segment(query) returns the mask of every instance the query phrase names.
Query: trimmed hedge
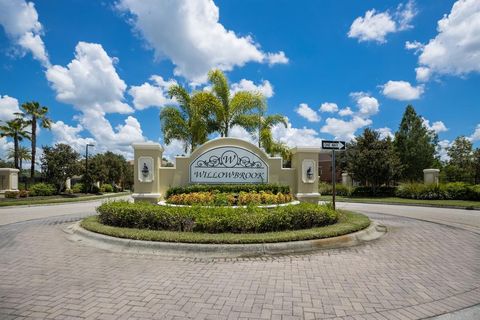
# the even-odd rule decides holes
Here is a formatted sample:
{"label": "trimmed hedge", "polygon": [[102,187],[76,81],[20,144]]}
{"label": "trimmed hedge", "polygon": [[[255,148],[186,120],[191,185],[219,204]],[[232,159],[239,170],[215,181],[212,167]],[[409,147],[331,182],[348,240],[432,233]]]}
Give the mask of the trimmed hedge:
{"label": "trimmed hedge", "polygon": [[338,213],[328,207],[305,203],[269,209],[255,207],[239,208],[228,208],[220,207],[216,208],[196,207],[174,207],[160,206],[148,203],[131,203],[123,201],[105,203],[98,207],[99,221],[104,224],[112,226],[143,229],[214,233],[254,233],[304,229],[323,226],[335,223],[338,219]]}
{"label": "trimmed hedge", "polygon": [[275,194],[268,192],[260,191],[259,193],[255,192],[226,193],[212,192],[196,192],[171,195],[166,202],[170,204],[183,205],[196,205],[219,206],[234,206],[279,204],[287,203],[293,201],[293,195],[280,193]]}
{"label": "trimmed hedge", "polygon": [[415,199],[428,200],[467,200],[480,201],[480,185],[470,185],[460,182],[453,182],[455,183],[440,184],[438,185],[434,184],[408,183],[402,184],[396,189],[396,197]]}
{"label": "trimmed hedge", "polygon": [[256,192],[258,193],[262,191],[266,192],[270,192],[274,194],[281,193],[286,194],[290,194],[290,188],[288,185],[270,184],[239,184],[211,185],[194,184],[186,186],[178,187],[173,187],[167,190],[165,197],[168,198],[172,195],[183,194],[187,193],[200,192],[210,192],[229,193],[252,192]]}
{"label": "trimmed hedge", "polygon": [[30,186],[29,191],[29,196],[51,196],[55,194],[56,193],[56,189],[53,185],[45,183],[37,183]]}

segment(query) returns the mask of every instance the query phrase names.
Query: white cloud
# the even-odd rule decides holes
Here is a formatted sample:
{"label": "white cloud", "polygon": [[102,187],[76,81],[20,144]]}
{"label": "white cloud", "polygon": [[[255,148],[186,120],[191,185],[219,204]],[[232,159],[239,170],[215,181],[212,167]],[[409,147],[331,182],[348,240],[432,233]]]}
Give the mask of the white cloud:
{"label": "white cloud", "polygon": [[14,147],[14,145],[12,141],[7,141],[7,139],[6,137],[2,137],[1,139],[0,137],[0,159],[5,160],[6,160],[7,155],[8,151]]}
{"label": "white cloud", "polygon": [[310,108],[307,104],[303,103],[301,103],[298,108],[295,109],[296,113],[310,122],[318,122],[322,119],[321,118],[316,111]]}
{"label": "white cloud", "polygon": [[433,131],[438,134],[439,133],[448,131],[448,129],[442,121],[437,121],[432,123],[432,125],[430,125],[430,121],[427,119],[422,117],[422,119],[424,127],[431,131]]}
{"label": "white cloud", "polygon": [[247,131],[246,129],[238,125],[235,125],[230,128],[228,136],[230,137],[237,138],[239,138],[248,141],[256,145],[258,144],[258,139]]}
{"label": "white cloud", "polygon": [[339,109],[337,104],[336,103],[326,102],[324,103],[322,103],[319,110],[321,111],[319,112],[329,112],[331,113],[339,111],[337,110]]}
{"label": "white cloud", "polygon": [[169,161],[175,163],[175,157],[178,156],[186,155],[184,149],[184,145],[182,141],[175,139],[170,142],[170,144],[163,146],[164,148],[163,157],[164,157]]}
{"label": "white cloud", "polygon": [[287,118],[287,128],[282,124],[275,125],[272,129],[272,136],[274,137],[275,141],[279,141],[286,144],[290,148],[297,146],[321,146],[321,139],[318,135],[317,131],[306,127],[300,128],[296,128],[292,126],[291,122]]}
{"label": "white cloud", "polygon": [[437,151],[437,152],[439,156],[442,161],[447,161],[451,158],[448,155],[448,149],[451,145],[450,141],[448,140],[442,140],[438,142]]}
{"label": "white cloud", "polygon": [[419,65],[424,69],[417,69],[417,80],[428,81],[429,75],[434,74],[464,75],[473,72],[480,72],[480,1],[476,0],[458,0],[454,4],[449,15],[445,15],[438,23],[437,29],[438,34],[425,45],[419,57]]}
{"label": "white cloud", "polygon": [[43,32],[43,28],[41,24],[38,20],[38,15],[33,2],[26,2],[23,0],[0,0],[0,22],[9,38],[17,45],[21,48],[21,54],[24,54],[29,51],[35,59],[41,62],[43,66],[48,67],[50,66],[48,55],[46,51],[44,43],[41,37]]}
{"label": "white cloud", "polygon": [[139,86],[131,86],[128,92],[133,98],[133,103],[136,109],[141,110],[145,109],[149,107],[162,107],[168,104],[172,104],[176,102],[175,100],[168,97],[168,89],[177,82],[173,79],[166,81],[160,76],[154,75],[149,78],[154,83],[152,84],[146,82]]}
{"label": "white cloud", "polygon": [[421,85],[414,87],[408,82],[404,81],[394,81],[390,80],[382,86],[383,90],[382,92],[385,96],[389,98],[403,101],[408,100],[412,100],[419,99],[421,95],[422,95],[424,91],[424,87]]}
{"label": "white cloud", "polygon": [[268,80],[263,80],[261,84],[255,85],[253,81],[245,79],[241,79],[239,83],[235,83],[231,85],[231,92],[234,93],[240,91],[258,92],[262,94],[265,98],[271,98],[274,94],[273,86],[271,84]]}
{"label": "white cloud", "polygon": [[378,113],[379,109],[379,103],[377,99],[364,92],[354,92],[350,94],[350,95],[356,102],[359,109],[358,112],[358,116],[365,118],[375,114]]}
{"label": "white cloud", "polygon": [[340,110],[339,110],[338,114],[341,116],[349,116],[354,114],[350,107],[345,107],[347,108],[344,108]]}
{"label": "white cloud", "polygon": [[474,132],[469,138],[472,142],[480,141],[480,124],[478,124]]}
{"label": "white cloud", "polygon": [[58,101],[71,104],[78,110],[82,112],[74,118],[81,123],[74,128],[57,122],[58,131],[62,129],[66,132],[64,137],[57,131],[56,139],[66,141],[70,139],[72,145],[86,144],[87,139],[80,136],[82,129],[87,130],[95,141],[95,151],[99,152],[110,151],[123,154],[128,158],[133,156],[131,143],[145,141],[140,124],[137,119],[131,116],[126,118],[124,124],[113,127],[106,117],[106,113],[129,113],[134,111],[128,104],[123,102],[126,84],[118,75],[114,66],[115,58],[110,58],[101,45],[91,43],[79,42],[76,47],[75,58],[65,67],[56,65],[47,70],[47,78],[51,83],[56,92],[56,97]]}
{"label": "white cloud", "polygon": [[202,83],[206,81],[206,73],[214,67],[226,71],[232,70],[235,66],[242,66],[249,62],[266,63],[272,64],[289,62],[287,58],[283,52],[273,53],[265,53],[260,49],[260,45],[253,40],[251,36],[238,36],[234,31],[226,29],[219,21],[219,9],[212,0],[145,1],[127,0],[120,0],[117,6],[120,10],[130,14],[129,20],[133,24],[136,31],[143,36],[148,43],[155,51],[156,58],[169,58],[175,66],[174,75],[181,75],[195,83]]}
{"label": "white cloud", "polygon": [[414,50],[415,54],[416,53],[420,51],[424,48],[424,44],[421,43],[417,41],[409,42],[411,41],[406,41],[405,46],[406,49],[409,50]]}
{"label": "white cloud", "polygon": [[326,123],[320,130],[321,132],[326,133],[333,135],[335,139],[339,139],[352,140],[355,136],[355,132],[359,129],[372,124],[372,121],[358,116],[354,116],[351,120],[347,121],[335,118],[327,118]]}
{"label": "white cloud", "polygon": [[51,131],[53,135],[53,144],[60,143],[69,145],[78,152],[83,153],[87,144],[94,144],[95,140],[91,138],[84,138],[79,135],[85,129],[80,125],[75,126],[77,127],[70,126],[61,121],[56,122],[52,122],[51,127]]}
{"label": "white cloud", "polygon": [[414,1],[409,1],[406,5],[400,4],[392,15],[389,11],[383,12],[378,12],[374,9],[369,10],[366,12],[364,17],[357,17],[353,22],[348,33],[348,37],[353,38],[357,38],[359,42],[368,41],[374,41],[380,43],[386,43],[386,36],[390,33],[406,30],[412,27],[410,23],[416,14],[416,11]]}
{"label": "white cloud", "polygon": [[431,71],[429,68],[425,67],[417,67],[416,69],[415,67],[416,75],[416,80],[420,82],[424,82],[428,81],[431,75]]}
{"label": "white cloud", "polygon": [[7,121],[11,120],[15,117],[14,113],[19,112],[21,112],[18,101],[16,98],[10,97],[7,95],[1,96],[0,94],[0,121]]}
{"label": "white cloud", "polygon": [[81,111],[84,109],[95,109],[107,113],[111,112],[116,113],[130,113],[134,111],[129,105],[123,102],[124,98],[124,93],[127,86],[117,73],[114,66],[115,58],[109,57],[100,44],[79,42],[75,49],[75,58],[65,67],[59,65],[55,65],[48,69],[46,73],[47,78],[51,83],[57,94],[56,98],[58,101],[71,104]]}
{"label": "white cloud", "polygon": [[394,135],[391,128],[387,127],[382,127],[384,128],[379,128],[374,130],[376,131],[380,134],[380,138],[383,139],[389,137],[393,140],[394,139]]}

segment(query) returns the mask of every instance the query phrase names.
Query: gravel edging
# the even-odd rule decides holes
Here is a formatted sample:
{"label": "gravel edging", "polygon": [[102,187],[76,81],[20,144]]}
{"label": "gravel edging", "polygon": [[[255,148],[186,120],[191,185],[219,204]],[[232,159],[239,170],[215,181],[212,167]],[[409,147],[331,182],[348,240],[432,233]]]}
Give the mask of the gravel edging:
{"label": "gravel edging", "polygon": [[214,258],[227,257],[242,257],[285,254],[304,253],[322,249],[327,249],[348,247],[358,245],[364,242],[375,240],[384,235],[387,231],[387,227],[377,222],[373,221],[368,228],[349,234],[330,238],[300,241],[272,243],[244,244],[198,244],[133,240],[113,237],[89,231],[81,227],[79,222],[68,226],[64,231],[69,234],[70,240],[85,243],[109,251],[127,253],[148,254],[189,257],[210,257]]}

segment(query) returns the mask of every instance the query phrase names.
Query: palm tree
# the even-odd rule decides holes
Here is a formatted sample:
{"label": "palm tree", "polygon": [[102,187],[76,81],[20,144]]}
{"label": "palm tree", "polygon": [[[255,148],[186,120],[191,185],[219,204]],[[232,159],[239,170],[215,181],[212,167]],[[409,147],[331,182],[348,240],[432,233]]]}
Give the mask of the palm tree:
{"label": "palm tree", "polygon": [[[31,153],[30,149],[22,146],[19,146],[17,155],[18,157],[19,163],[19,167],[21,171],[23,167],[23,160],[31,160]],[[11,148],[8,153],[7,155],[7,159],[12,160],[14,160],[15,156],[15,152],[14,148]]]}
{"label": "palm tree", "polygon": [[176,99],[178,106],[165,106],[160,113],[160,120],[165,143],[168,144],[174,139],[181,140],[184,144],[185,153],[192,151],[198,146],[206,142],[208,138],[208,134],[209,122],[211,125],[210,114],[210,110],[215,102],[214,98],[209,92],[196,92],[190,95],[184,87],[177,84],[170,87],[168,92],[170,97]]}
{"label": "palm tree", "polygon": [[37,122],[40,122],[40,128],[51,129],[51,119],[47,118],[48,107],[42,106],[37,102],[33,101],[24,103],[21,107],[24,112],[22,116],[27,119],[27,123],[31,125],[31,160],[30,177],[33,178],[35,173],[36,147],[36,136]]}
{"label": "palm tree", "polygon": [[219,70],[213,70],[208,73],[208,78],[212,85],[212,93],[217,100],[212,106],[214,118],[213,126],[210,127],[210,131],[218,131],[222,137],[228,137],[229,130],[234,124],[242,125],[239,120],[240,117],[246,114],[252,114],[260,112],[264,112],[266,108],[266,104],[264,96],[259,92],[238,91],[232,96],[228,82],[223,72]]}
{"label": "palm tree", "polygon": [[5,122],[5,125],[0,125],[0,137],[9,137],[13,139],[14,143],[14,164],[15,168],[20,169],[19,164],[19,143],[25,138],[30,140],[30,133],[25,130],[29,124],[21,118],[16,118]]}
{"label": "palm tree", "polygon": [[270,156],[281,155],[286,161],[290,156],[290,152],[287,146],[283,143],[274,141],[272,131],[273,126],[279,124],[283,124],[286,128],[288,124],[285,117],[279,114],[275,114],[266,116],[262,116],[261,114],[255,115],[240,115],[237,120],[238,124],[247,129],[251,133],[258,132],[258,141],[259,147],[263,148]]}

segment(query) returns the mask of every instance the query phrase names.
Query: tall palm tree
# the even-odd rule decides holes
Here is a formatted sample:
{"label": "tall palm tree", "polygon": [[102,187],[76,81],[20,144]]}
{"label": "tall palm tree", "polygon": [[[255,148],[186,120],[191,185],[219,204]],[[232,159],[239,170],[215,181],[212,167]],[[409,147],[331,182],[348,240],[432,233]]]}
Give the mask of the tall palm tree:
{"label": "tall palm tree", "polygon": [[286,128],[288,124],[285,117],[279,114],[264,116],[260,114],[254,115],[240,115],[237,120],[238,124],[247,129],[251,133],[257,132],[258,136],[258,141],[259,147],[263,148],[270,156],[281,155],[286,161],[290,156],[289,148],[284,144],[273,139],[272,130],[273,126],[279,124],[283,124]]}
{"label": "tall palm tree", "polygon": [[219,70],[211,70],[208,75],[208,78],[212,85],[212,93],[218,101],[213,104],[214,125],[210,129],[210,131],[218,131],[222,137],[228,137],[229,130],[234,124],[242,125],[239,121],[239,117],[246,114],[254,114],[260,112],[264,112],[266,108],[266,104],[264,96],[260,92],[238,91],[232,95],[230,89],[228,81],[223,72]]}
{"label": "tall palm tree", "polygon": [[36,147],[36,137],[37,123],[39,122],[40,128],[51,129],[51,120],[47,116],[48,111],[48,107],[44,106],[40,106],[38,102],[33,101],[24,103],[21,107],[23,111],[22,116],[27,119],[27,123],[31,125],[31,160],[30,177],[33,178],[35,173]]}
{"label": "tall palm tree", "polygon": [[196,92],[190,95],[184,87],[177,84],[170,87],[168,92],[170,97],[176,99],[178,106],[165,106],[160,113],[160,120],[165,143],[168,144],[174,139],[181,140],[184,144],[185,153],[192,151],[198,146],[206,142],[208,138],[208,131],[210,120],[210,110],[215,103],[214,97],[207,92]]}
{"label": "tall palm tree", "polygon": [[29,124],[21,118],[16,118],[10,121],[6,121],[4,125],[0,125],[0,137],[9,137],[13,139],[14,143],[14,164],[15,168],[20,169],[19,164],[19,143],[24,139],[30,139],[30,133],[25,129]]}
{"label": "tall palm tree", "polygon": [[[31,160],[31,153],[30,149],[22,146],[19,146],[17,155],[18,157],[19,163],[19,167],[22,171],[23,165],[23,160]],[[7,158],[7,159],[12,160],[14,160],[15,156],[15,152],[14,148],[12,148],[8,151]]]}

